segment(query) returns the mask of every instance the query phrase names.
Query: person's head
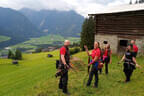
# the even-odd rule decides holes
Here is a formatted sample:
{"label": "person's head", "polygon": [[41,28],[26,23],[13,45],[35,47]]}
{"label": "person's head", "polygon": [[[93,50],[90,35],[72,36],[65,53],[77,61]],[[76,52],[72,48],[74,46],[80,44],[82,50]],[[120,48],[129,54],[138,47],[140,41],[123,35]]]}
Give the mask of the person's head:
{"label": "person's head", "polygon": [[94,45],[94,49],[96,49],[100,47],[100,46],[99,42],[96,42],[95,40]]}
{"label": "person's head", "polygon": [[135,40],[131,40],[131,44],[135,44]]}
{"label": "person's head", "polygon": [[133,45],[131,44],[129,44],[126,49],[126,51],[128,51],[132,52],[133,50]]}
{"label": "person's head", "polygon": [[107,44],[106,47],[106,49],[110,49],[110,44]]}
{"label": "person's head", "polygon": [[70,45],[70,41],[69,40],[65,40],[64,42],[64,46],[69,46]]}

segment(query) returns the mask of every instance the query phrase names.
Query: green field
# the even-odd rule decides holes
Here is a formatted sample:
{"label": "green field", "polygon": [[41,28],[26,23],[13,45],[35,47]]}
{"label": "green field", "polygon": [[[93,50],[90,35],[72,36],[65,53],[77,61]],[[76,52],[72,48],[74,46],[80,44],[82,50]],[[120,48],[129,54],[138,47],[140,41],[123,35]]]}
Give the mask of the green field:
{"label": "green field", "polygon": [[6,41],[12,39],[10,37],[4,36],[0,36],[0,42]]}
{"label": "green field", "polygon": [[48,45],[52,46],[61,45],[61,42],[62,44],[64,40],[67,39],[71,41],[72,42],[79,42],[80,38],[72,37],[68,37],[66,38],[59,35],[46,35],[48,36],[44,36],[37,38],[32,38],[29,40],[19,44],[12,46],[10,47],[15,48],[20,48],[31,49],[36,48],[41,45]]}
{"label": "green field", "polygon": [[[64,94],[59,90],[57,86],[58,84],[58,79],[55,78],[54,75],[56,71],[55,66],[55,60],[59,58],[59,53],[58,51],[54,51],[52,52],[44,53],[30,54],[24,54],[24,59],[20,62],[19,66],[13,65],[11,64],[11,60],[4,59],[0,59],[0,96],[64,96]],[[122,65],[118,65],[117,63],[119,59],[117,56],[113,56],[113,62],[109,67],[109,75],[106,76],[104,73],[99,76],[99,88],[93,88],[92,84],[91,87],[86,87],[85,84],[88,77],[87,76],[87,57],[85,52],[82,52],[77,54],[73,55],[73,57],[76,57],[82,60],[81,62],[79,60],[75,61],[73,61],[73,63],[76,69],[74,71],[70,69],[69,76],[69,85],[68,87],[71,94],[71,96],[144,96],[144,72],[143,74],[144,69],[136,69],[132,77],[132,81],[128,83],[127,84],[123,82],[125,78],[125,77],[122,71]],[[139,57],[138,59],[138,63],[144,67],[143,62],[144,64],[143,57]],[[47,53],[51,53],[55,56],[52,58],[47,58]],[[82,63],[83,60],[84,63]]]}

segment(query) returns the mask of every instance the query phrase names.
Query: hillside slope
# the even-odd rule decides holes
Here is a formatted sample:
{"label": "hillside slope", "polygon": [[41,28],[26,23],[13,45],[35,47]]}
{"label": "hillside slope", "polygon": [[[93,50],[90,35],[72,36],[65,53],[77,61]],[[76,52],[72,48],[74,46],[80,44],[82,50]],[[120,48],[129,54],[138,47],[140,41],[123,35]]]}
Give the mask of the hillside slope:
{"label": "hillside slope", "polygon": [[35,25],[31,23],[29,19],[21,13],[15,10],[8,8],[4,8],[0,7],[0,14],[1,12],[0,19],[0,35],[11,37],[11,40],[7,41],[8,42],[0,43],[0,46],[1,44],[0,48],[9,46],[10,45],[15,44],[19,42],[21,42],[32,37],[39,37],[41,34],[39,29],[38,31],[38,29]]}
{"label": "hillside slope", "polygon": [[[55,66],[55,60],[59,58],[59,52],[57,51],[49,52],[55,56],[52,58],[47,58],[47,53],[29,54],[25,54],[24,56],[24,60],[20,61],[20,65],[16,66],[11,64],[11,60],[0,59],[0,96],[64,96],[64,94],[59,90],[57,86],[58,84],[58,79],[55,78],[54,75],[56,71]],[[99,76],[99,89],[93,88],[93,84],[91,87],[85,87],[85,83],[86,83],[88,77],[87,74],[87,57],[85,52],[81,52],[77,54],[73,56],[73,57],[81,59],[81,61],[73,61],[73,63],[76,69],[69,72],[69,85],[68,87],[70,92],[72,96],[143,96],[144,94],[143,90],[144,88],[144,76],[143,69],[136,69],[132,77],[132,82],[128,83],[127,84],[123,83],[125,77],[122,71],[122,65],[117,65],[118,60],[119,60],[117,56],[113,56],[113,62],[109,67],[110,74],[106,76],[103,71],[103,74]],[[143,57],[139,57],[138,59],[138,63],[144,67],[143,62],[144,64]]]}

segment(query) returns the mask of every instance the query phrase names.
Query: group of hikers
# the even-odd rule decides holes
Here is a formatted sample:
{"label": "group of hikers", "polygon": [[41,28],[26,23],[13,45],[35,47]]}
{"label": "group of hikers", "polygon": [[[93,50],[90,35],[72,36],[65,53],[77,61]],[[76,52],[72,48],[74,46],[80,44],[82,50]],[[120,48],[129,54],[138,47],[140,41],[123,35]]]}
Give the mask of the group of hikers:
{"label": "group of hikers", "polygon": [[[92,58],[90,61],[88,65],[88,67],[92,66],[92,67],[89,73],[89,78],[87,82],[86,86],[90,86],[93,78],[93,76],[95,76],[95,80],[94,87],[98,88],[99,73],[98,72],[102,73],[102,69],[104,64],[105,66],[105,72],[108,76],[108,67],[109,63],[112,63],[112,51],[110,47],[110,44],[106,44],[106,45],[102,50],[100,47],[100,43],[98,42],[94,42],[94,48],[90,53],[87,46],[85,45],[84,47],[88,56]],[[70,54],[68,46],[70,45],[70,41],[65,39],[64,46],[60,48],[60,54],[59,69],[61,69],[62,70],[58,73],[62,73],[58,75],[60,75],[59,88],[63,90],[63,93],[68,94],[67,83],[68,85],[68,71],[71,67],[70,62]],[[126,48],[125,54],[124,55],[118,64],[124,62],[124,68],[123,70],[125,74],[126,78],[125,82],[129,82],[132,75],[134,69],[136,69],[136,67],[140,67],[141,66],[137,64],[136,57],[138,52],[138,48],[135,43],[135,40],[131,40],[131,42]]]}

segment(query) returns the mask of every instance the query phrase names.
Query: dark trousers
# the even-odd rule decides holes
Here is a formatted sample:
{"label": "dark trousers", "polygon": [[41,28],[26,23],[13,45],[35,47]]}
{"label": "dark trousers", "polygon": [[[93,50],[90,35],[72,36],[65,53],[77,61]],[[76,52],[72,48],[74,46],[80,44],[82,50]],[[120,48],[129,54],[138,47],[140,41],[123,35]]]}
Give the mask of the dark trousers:
{"label": "dark trousers", "polygon": [[108,74],[108,65],[110,61],[110,57],[106,57],[108,58],[105,58],[105,73]]}
{"label": "dark trousers", "polygon": [[67,88],[68,80],[68,71],[66,70],[64,74],[60,77],[59,86],[60,89],[63,89],[63,92],[66,93],[68,92]]}
{"label": "dark trousers", "polygon": [[93,65],[90,73],[89,76],[89,78],[87,84],[87,86],[90,86],[91,82],[93,78],[93,75],[95,75],[95,84],[94,82],[95,87],[98,87],[98,72],[97,67],[96,69]]}
{"label": "dark trousers", "polygon": [[133,72],[133,70],[126,70],[124,71],[126,78],[126,82],[130,81],[130,78]]}
{"label": "dark trousers", "polygon": [[133,52],[134,57],[136,58],[137,56],[137,52]]}

